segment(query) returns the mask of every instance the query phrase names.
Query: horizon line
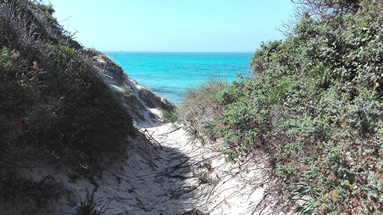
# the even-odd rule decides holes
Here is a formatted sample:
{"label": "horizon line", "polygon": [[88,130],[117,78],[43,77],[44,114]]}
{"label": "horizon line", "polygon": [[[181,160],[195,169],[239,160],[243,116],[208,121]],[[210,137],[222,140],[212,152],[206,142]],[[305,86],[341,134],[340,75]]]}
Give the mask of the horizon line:
{"label": "horizon line", "polygon": [[123,50],[119,51],[101,50],[99,51],[104,52],[122,52],[139,53],[253,53],[256,51],[125,51]]}

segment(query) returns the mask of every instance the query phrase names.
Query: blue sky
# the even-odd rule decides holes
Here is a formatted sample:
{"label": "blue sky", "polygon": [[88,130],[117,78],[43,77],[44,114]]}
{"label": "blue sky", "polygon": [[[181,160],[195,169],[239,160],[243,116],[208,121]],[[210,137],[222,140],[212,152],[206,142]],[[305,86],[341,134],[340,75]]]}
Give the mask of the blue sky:
{"label": "blue sky", "polygon": [[72,31],[77,30],[76,39],[85,46],[103,51],[146,51],[159,52],[163,51],[172,52],[252,52],[256,50],[261,42],[284,38],[283,34],[275,29],[290,18],[293,12],[293,4],[288,0],[176,0],[50,0],[56,11],[55,16],[65,29]]}

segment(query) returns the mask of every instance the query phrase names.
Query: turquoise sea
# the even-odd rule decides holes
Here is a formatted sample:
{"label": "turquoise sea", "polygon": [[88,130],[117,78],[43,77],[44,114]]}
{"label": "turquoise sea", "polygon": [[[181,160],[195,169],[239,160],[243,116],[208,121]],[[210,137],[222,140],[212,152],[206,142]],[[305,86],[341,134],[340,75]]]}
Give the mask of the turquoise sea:
{"label": "turquoise sea", "polygon": [[166,98],[171,102],[177,105],[181,103],[183,96],[187,89],[212,79],[219,78],[224,78],[230,82],[236,79],[236,73],[240,73],[244,76],[251,73],[249,63],[253,53],[160,53],[138,52],[104,52],[118,64],[122,66],[123,70],[127,73],[129,77],[135,80],[140,84],[148,87],[157,94]]}

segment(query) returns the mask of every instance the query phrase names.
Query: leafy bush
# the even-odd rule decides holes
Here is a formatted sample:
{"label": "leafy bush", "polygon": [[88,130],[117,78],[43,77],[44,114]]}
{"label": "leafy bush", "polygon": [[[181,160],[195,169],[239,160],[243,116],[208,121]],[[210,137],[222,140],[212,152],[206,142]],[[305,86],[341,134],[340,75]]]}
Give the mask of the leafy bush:
{"label": "leafy bush", "polygon": [[[214,107],[214,116],[197,128],[197,133],[205,134],[204,137],[213,140],[220,139],[224,141],[223,151],[229,159],[234,160],[241,156],[249,156],[257,150],[262,150],[272,156],[276,175],[279,180],[278,187],[282,194],[286,206],[284,211],[305,214],[379,214],[383,212],[382,184],[383,164],[382,160],[383,120],[382,116],[383,80],[382,52],[383,20],[375,18],[382,15],[383,5],[382,1],[364,0],[352,4],[341,13],[332,13],[330,8],[323,17],[313,17],[306,13],[285,40],[265,43],[255,52],[251,63],[255,77],[243,80],[215,93],[215,99],[201,108]],[[189,117],[181,112],[181,117]]]}

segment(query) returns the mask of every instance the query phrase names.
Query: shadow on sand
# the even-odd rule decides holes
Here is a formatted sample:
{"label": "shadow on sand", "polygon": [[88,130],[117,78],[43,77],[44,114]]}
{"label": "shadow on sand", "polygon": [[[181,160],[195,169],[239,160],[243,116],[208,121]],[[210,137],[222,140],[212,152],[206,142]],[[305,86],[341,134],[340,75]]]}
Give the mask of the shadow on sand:
{"label": "shadow on sand", "polygon": [[[98,187],[94,197],[98,201],[109,204],[106,214],[132,214],[136,215],[145,214],[172,214],[199,215],[203,213],[195,207],[194,202],[195,197],[193,191],[198,188],[199,183],[198,178],[193,175],[189,162],[190,158],[175,148],[166,147],[162,146],[154,141],[148,141],[146,137],[137,131],[136,137],[130,140],[123,158],[112,166],[103,172],[101,179],[97,180]],[[188,184],[185,183],[188,178]]]}

